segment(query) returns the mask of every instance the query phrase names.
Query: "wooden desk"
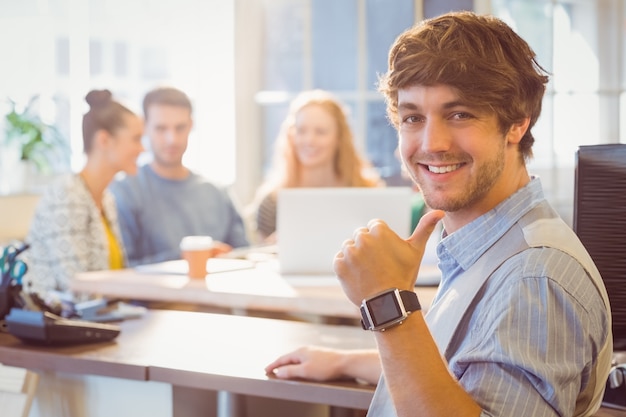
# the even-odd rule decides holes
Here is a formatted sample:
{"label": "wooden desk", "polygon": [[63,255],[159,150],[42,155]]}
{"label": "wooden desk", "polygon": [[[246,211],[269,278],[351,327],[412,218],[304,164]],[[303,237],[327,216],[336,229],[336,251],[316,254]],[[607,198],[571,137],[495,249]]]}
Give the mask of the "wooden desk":
{"label": "wooden desk", "polygon": [[[79,273],[70,284],[73,291],[100,295],[111,298],[182,303],[195,305],[219,307],[237,310],[255,310],[296,314],[300,313],[312,315],[355,319],[359,317],[359,310],[346,298],[336,276],[282,276],[273,263],[258,263],[255,268],[210,274],[204,279],[189,279],[186,275],[166,274],[149,274],[130,269]],[[416,287],[422,306],[430,306],[436,291],[436,287]]]}
{"label": "wooden desk", "polygon": [[[267,376],[262,368],[280,355],[307,344],[321,344],[328,347],[349,348],[375,348],[374,336],[354,327],[323,325],[267,319],[251,319],[242,322],[238,316],[221,316],[210,325],[201,315],[186,316],[187,328],[181,328],[177,319],[173,316],[159,331],[170,335],[173,340],[170,349],[180,353],[173,357],[158,356],[151,359],[149,370],[150,380],[172,384],[174,388],[174,405],[182,415],[205,415],[212,405],[206,399],[206,390],[220,391],[218,399],[219,415],[242,415],[242,395],[249,395],[286,400],[325,404],[336,407],[345,408],[368,409],[374,387],[351,382],[317,383],[278,380]],[[204,329],[195,337],[198,341],[189,345],[189,329]],[[220,358],[220,360],[198,360],[198,358]]]}
{"label": "wooden desk", "polygon": [[207,390],[220,391],[218,409],[223,411],[219,415],[237,416],[241,409],[232,407],[237,404],[239,394],[248,394],[262,397],[309,402],[333,406],[366,409],[373,393],[373,387],[350,382],[315,383],[300,381],[283,381],[267,376],[263,368],[278,356],[306,344],[315,344],[336,348],[375,348],[373,335],[353,326],[338,326],[259,318],[178,311],[149,311],[144,318],[126,321],[121,324],[122,332],[113,342],[69,347],[49,347],[24,344],[10,334],[0,333],[0,362],[6,365],[60,373],[107,376],[142,381],[157,381],[173,384],[173,416],[215,416],[215,403],[207,400]]}
{"label": "wooden desk", "polygon": [[[159,381],[173,385],[173,416],[180,417],[224,415],[237,416],[241,410],[237,407],[238,395],[242,394],[360,409],[367,409],[373,393],[373,387],[352,382],[317,383],[305,381],[281,381],[264,374],[263,367],[281,354],[307,344],[314,344],[334,348],[374,348],[375,344],[372,334],[351,326],[337,326],[258,318],[177,311],[149,311],[145,317],[121,323],[122,333],[112,342],[69,347],[51,347],[26,345],[7,333],[0,333],[0,362],[6,365],[53,372],[116,377],[139,381]],[[626,417],[626,412],[602,408],[597,417]],[[209,391],[220,391],[218,409],[210,399]],[[146,402],[155,399],[143,397]]]}

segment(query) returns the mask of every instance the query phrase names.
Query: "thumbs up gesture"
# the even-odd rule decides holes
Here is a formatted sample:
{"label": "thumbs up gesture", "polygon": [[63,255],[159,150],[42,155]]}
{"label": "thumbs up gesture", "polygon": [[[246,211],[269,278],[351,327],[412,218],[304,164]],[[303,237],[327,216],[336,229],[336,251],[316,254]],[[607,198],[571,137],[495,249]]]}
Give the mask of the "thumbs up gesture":
{"label": "thumbs up gesture", "polygon": [[351,239],[344,240],[341,249],[334,258],[334,270],[337,275],[348,298],[356,305],[360,305],[363,299],[390,288],[413,290],[428,239],[438,223],[444,216],[444,212],[439,210],[433,210],[423,216],[413,232],[408,238],[404,239],[396,234],[384,221],[377,219],[370,220],[367,226],[356,229]]}

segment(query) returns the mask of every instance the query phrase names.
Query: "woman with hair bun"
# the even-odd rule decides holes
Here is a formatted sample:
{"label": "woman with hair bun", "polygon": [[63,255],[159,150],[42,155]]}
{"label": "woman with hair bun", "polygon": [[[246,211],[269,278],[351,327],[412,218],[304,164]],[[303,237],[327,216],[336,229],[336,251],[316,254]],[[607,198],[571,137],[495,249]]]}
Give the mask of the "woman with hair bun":
{"label": "woman with hair bun", "polygon": [[36,210],[27,240],[31,247],[28,254],[29,271],[25,277],[25,292],[35,292],[44,299],[52,290],[71,295],[69,283],[74,274],[87,271],[123,268],[125,264],[125,253],[119,227],[115,202],[107,187],[119,171],[135,175],[137,168],[136,160],[144,149],[142,144],[143,122],[138,115],[114,99],[109,90],[92,90],[85,96],[90,109],[83,117],[83,141],[86,162],[82,170],[59,179],[44,192]]}

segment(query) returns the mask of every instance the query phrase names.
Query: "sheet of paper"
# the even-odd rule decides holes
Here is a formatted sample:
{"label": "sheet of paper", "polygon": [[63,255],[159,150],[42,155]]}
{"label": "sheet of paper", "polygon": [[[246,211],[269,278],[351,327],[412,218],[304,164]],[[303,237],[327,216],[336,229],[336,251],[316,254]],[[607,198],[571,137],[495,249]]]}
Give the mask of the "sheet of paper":
{"label": "sheet of paper", "polygon": [[[175,260],[158,263],[141,265],[134,268],[138,273],[152,274],[186,275],[188,271],[188,266],[185,260]],[[207,270],[209,274],[236,270],[253,268],[255,266],[254,262],[242,259],[212,258],[207,261]]]}

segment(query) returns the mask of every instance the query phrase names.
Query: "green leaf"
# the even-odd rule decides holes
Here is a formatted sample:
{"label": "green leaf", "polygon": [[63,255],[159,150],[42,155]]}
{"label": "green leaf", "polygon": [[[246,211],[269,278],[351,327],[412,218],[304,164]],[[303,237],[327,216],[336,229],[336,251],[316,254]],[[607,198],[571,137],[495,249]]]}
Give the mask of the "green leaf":
{"label": "green leaf", "polygon": [[35,164],[40,172],[47,172],[54,162],[65,155],[69,155],[69,147],[67,141],[54,126],[44,123],[38,115],[34,113],[33,107],[39,96],[35,94],[29,101],[23,110],[19,110],[16,102],[10,99],[11,109],[5,116],[6,139],[7,143],[17,144],[20,149],[21,159],[31,161]]}

